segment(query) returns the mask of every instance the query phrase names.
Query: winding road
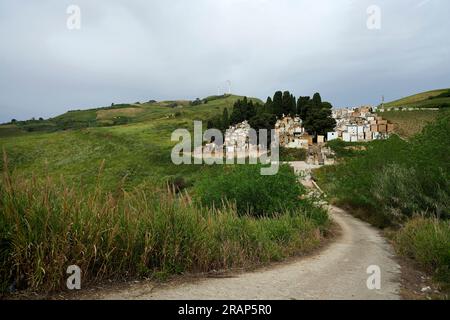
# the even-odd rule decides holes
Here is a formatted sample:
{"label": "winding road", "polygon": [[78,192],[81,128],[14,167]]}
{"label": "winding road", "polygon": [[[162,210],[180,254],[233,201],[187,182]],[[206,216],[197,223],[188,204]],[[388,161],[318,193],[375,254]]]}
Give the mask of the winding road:
{"label": "winding road", "polygon": [[[331,207],[330,212],[333,219],[341,228],[341,232],[337,239],[315,255],[274,266],[225,278],[209,278],[178,284],[155,285],[154,283],[141,283],[132,285],[127,289],[96,294],[96,299],[154,299],[161,300],[181,299],[206,300],[211,299],[232,300],[275,300],[279,299],[288,300],[307,300],[323,299],[327,300],[354,299],[359,300],[400,299],[400,267],[393,257],[392,249],[385,239],[381,236],[378,230],[335,207]],[[372,290],[367,288],[367,280],[370,275],[366,273],[369,266],[380,266],[381,272],[381,288]]]}

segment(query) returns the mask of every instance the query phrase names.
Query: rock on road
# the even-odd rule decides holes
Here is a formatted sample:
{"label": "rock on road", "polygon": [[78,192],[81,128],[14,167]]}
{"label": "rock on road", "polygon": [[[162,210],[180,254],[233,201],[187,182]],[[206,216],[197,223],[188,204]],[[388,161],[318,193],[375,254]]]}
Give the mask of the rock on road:
{"label": "rock on road", "polygon": [[[181,299],[206,300],[210,299],[231,300],[261,300],[348,299],[366,300],[389,299],[400,299],[400,267],[393,257],[392,248],[380,234],[378,230],[335,207],[331,207],[330,211],[333,219],[341,227],[341,233],[333,242],[320,252],[312,256],[298,259],[287,263],[240,274],[227,278],[209,278],[181,284],[169,284],[155,286],[149,283],[136,284],[124,290],[110,292],[96,295],[96,299],[152,299],[163,300]],[[371,276],[367,272],[367,268],[374,265],[379,266],[381,270],[381,290],[368,290],[367,285],[367,279]]]}

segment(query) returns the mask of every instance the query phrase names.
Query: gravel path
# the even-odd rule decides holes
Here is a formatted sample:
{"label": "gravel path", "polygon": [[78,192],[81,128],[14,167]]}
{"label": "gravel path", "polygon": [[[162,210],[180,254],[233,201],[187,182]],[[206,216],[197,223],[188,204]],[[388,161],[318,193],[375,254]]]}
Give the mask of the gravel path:
{"label": "gravel path", "polygon": [[[211,299],[236,300],[249,299],[266,299],[270,300],[283,299],[356,299],[360,300],[389,299],[399,299],[400,283],[400,266],[394,261],[391,247],[375,228],[353,217],[341,210],[333,207],[330,212],[334,220],[342,229],[342,234],[332,243],[318,254],[276,266],[238,275],[228,278],[212,278],[179,284],[169,284],[155,287],[152,283],[140,283],[122,291],[97,294],[95,298],[106,299],[192,299],[196,300]],[[369,290],[366,283],[369,276],[366,268],[375,264],[381,268],[381,290]]]}

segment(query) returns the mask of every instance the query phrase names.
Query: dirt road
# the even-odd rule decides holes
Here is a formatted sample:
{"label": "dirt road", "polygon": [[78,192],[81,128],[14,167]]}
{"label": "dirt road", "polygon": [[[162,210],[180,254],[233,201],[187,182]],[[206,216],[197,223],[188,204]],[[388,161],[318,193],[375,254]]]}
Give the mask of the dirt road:
{"label": "dirt road", "polygon": [[[336,208],[332,208],[331,213],[333,218],[342,230],[342,234],[333,243],[316,255],[273,267],[258,270],[254,272],[240,274],[229,278],[206,279],[175,285],[171,284],[158,286],[150,283],[140,283],[121,291],[104,293],[95,297],[101,299],[225,299],[272,299],[383,299],[399,299],[400,283],[400,266],[393,260],[390,246],[377,230],[365,223]],[[373,265],[379,266],[381,270],[381,290],[368,290],[367,285],[367,268]]]}

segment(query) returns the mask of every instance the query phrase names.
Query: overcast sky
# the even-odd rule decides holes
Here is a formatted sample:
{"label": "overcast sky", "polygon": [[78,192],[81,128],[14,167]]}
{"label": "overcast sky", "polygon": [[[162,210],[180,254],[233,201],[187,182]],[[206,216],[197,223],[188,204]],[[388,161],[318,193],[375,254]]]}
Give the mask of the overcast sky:
{"label": "overcast sky", "polygon": [[[297,96],[320,92],[324,99],[339,107],[379,103],[383,94],[389,100],[425,90],[450,87],[450,1],[446,0],[167,0],[38,0],[32,1],[0,0],[0,121],[54,116],[70,109],[97,107],[123,102],[204,97],[225,90],[227,80],[231,80],[233,93],[264,98],[278,90],[289,90]],[[81,10],[81,28],[73,31],[67,28],[68,5],[77,5]],[[381,9],[381,30],[367,28],[368,7],[375,4]]]}

